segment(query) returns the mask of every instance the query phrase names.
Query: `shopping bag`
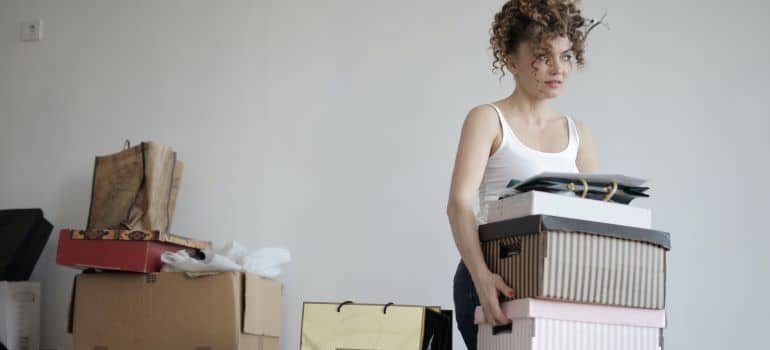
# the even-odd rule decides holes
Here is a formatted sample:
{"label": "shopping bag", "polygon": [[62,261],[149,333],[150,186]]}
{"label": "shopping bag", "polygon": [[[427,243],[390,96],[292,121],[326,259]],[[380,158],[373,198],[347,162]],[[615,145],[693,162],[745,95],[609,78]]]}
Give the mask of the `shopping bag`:
{"label": "shopping bag", "polygon": [[93,178],[92,191],[87,230],[102,229],[157,230],[168,233],[174,213],[183,170],[183,163],[176,158],[176,154],[170,147],[153,142],[144,142],[131,148],[127,140],[125,149],[115,154],[96,157]]}
{"label": "shopping bag", "polygon": [[438,307],[386,304],[357,304],[350,302],[339,303],[305,302],[303,306],[303,312],[300,350],[374,349],[379,350],[451,350],[452,318],[450,310],[442,310]]}

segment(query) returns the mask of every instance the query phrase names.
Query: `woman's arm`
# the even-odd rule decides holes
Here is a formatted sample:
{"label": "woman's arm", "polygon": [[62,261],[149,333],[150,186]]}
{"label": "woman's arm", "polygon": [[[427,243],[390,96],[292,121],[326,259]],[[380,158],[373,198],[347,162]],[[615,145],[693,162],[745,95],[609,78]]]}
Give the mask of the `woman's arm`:
{"label": "woman's arm", "polygon": [[510,322],[500,309],[498,297],[498,291],[513,297],[513,290],[505,284],[501,277],[490,272],[484,260],[480,245],[476,220],[472,206],[472,202],[478,191],[492,146],[495,140],[500,133],[500,125],[494,110],[486,106],[479,106],[470,111],[464,122],[455,162],[447,207],[447,213],[455,242],[460,254],[470,273],[479,296],[480,302],[488,321],[493,324],[502,324]]}
{"label": "woman's arm", "polygon": [[598,171],[598,165],[596,157],[596,145],[593,136],[585,123],[581,121],[576,121],[576,125],[578,130],[580,142],[576,163],[578,170],[582,173],[590,173]]}

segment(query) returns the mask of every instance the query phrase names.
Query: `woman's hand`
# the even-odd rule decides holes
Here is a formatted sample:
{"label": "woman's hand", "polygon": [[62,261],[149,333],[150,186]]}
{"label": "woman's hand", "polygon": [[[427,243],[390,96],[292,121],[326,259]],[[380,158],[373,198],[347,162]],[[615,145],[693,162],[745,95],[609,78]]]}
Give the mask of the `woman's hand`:
{"label": "woman's hand", "polygon": [[498,292],[512,298],[515,294],[515,291],[505,283],[503,279],[498,275],[487,270],[481,273],[481,274],[474,283],[487,323],[494,325],[503,325],[512,322],[509,318],[503,314],[500,305]]}

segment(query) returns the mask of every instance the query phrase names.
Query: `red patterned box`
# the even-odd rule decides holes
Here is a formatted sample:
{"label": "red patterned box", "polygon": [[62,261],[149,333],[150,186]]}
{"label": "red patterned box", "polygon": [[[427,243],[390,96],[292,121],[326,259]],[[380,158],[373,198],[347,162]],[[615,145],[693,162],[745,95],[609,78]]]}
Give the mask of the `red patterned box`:
{"label": "red patterned box", "polygon": [[187,249],[210,249],[210,243],[156,231],[124,230],[85,230],[61,229],[59,238],[56,263],[60,265],[82,268],[94,268],[99,269],[138,272],[159,272],[162,266],[160,257],[163,252]]}

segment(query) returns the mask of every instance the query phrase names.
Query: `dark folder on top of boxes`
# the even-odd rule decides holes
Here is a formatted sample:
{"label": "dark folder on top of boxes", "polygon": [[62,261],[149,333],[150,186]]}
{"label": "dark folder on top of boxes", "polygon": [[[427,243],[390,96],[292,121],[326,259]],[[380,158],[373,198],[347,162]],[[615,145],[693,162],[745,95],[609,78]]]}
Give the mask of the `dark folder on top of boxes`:
{"label": "dark folder on top of boxes", "polygon": [[88,222],[86,229],[61,229],[56,257],[58,264],[87,270],[74,279],[69,324],[75,350],[111,349],[233,349],[278,350],[281,320],[282,286],[280,282],[243,272],[227,272],[196,274],[180,272],[162,272],[161,253],[187,250],[190,256],[196,256],[199,251],[211,249],[212,243],[169,233],[181,182],[183,166],[171,148],[154,142],[144,142],[111,155],[96,157]]}
{"label": "dark folder on top of boxes", "polygon": [[476,321],[479,325],[478,350],[538,349],[565,348],[584,350],[623,349],[659,349],[663,347],[662,331],[665,327],[665,311],[666,253],[670,248],[670,238],[668,233],[651,229],[651,210],[628,205],[635,198],[648,196],[642,180],[623,176],[545,173],[523,182],[510,184],[510,192],[490,205],[488,221],[479,227],[480,240],[486,263],[493,272],[499,274],[517,293],[515,300],[506,299],[502,304],[502,310],[513,322],[508,326],[494,326],[486,324],[482,309],[477,307]]}
{"label": "dark folder on top of boxes", "polygon": [[27,349],[37,349],[40,345],[40,282],[29,280],[39,258],[47,242],[53,227],[44,217],[42,210],[38,209],[10,209],[0,211],[0,348],[12,350]]}

